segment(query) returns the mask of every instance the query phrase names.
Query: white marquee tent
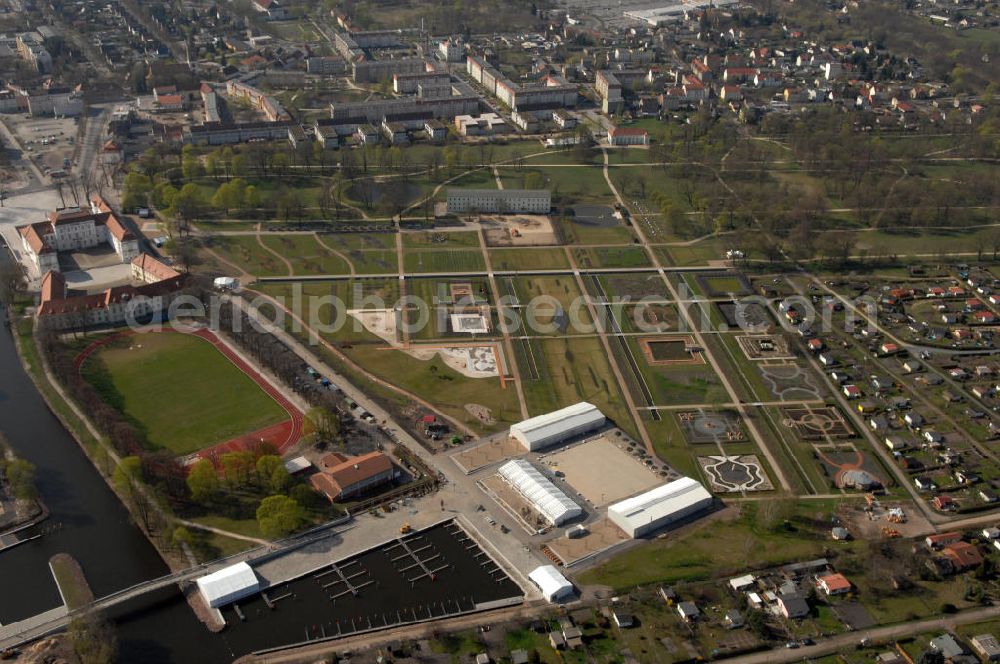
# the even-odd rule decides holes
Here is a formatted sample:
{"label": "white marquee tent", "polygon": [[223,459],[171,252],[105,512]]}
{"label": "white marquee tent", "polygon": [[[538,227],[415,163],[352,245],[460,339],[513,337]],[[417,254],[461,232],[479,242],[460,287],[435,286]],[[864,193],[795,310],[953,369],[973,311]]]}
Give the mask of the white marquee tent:
{"label": "white marquee tent", "polygon": [[545,598],[551,602],[556,602],[570,595],[574,592],[574,587],[553,565],[544,565],[537,568],[529,573],[528,577],[540,590]]}
{"label": "white marquee tent", "polygon": [[519,459],[509,461],[498,468],[498,474],[535,507],[538,512],[553,526],[557,526],[584,513],[579,505],[568,496],[529,462]]}
{"label": "white marquee tent", "polygon": [[216,608],[236,601],[259,591],[260,583],[253,570],[246,562],[240,562],[200,578],[196,582],[202,595],[211,608]]}

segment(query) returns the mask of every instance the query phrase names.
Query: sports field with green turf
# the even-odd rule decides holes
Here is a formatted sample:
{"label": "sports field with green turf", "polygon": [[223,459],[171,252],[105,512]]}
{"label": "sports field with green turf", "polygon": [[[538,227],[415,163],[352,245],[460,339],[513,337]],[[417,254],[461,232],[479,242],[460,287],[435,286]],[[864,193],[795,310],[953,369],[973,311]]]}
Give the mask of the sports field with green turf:
{"label": "sports field with green turf", "polygon": [[208,341],[191,335],[171,333],[153,333],[120,338],[97,350],[81,367],[83,375],[97,390],[105,401],[122,412],[144,433],[149,445],[166,449],[177,455],[187,454],[285,420],[289,416],[274,400]]}

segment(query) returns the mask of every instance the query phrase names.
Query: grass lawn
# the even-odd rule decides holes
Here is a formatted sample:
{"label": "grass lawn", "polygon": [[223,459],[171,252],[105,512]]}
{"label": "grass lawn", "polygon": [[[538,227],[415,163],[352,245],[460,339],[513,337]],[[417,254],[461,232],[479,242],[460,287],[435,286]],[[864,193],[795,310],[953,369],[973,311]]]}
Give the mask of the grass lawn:
{"label": "grass lawn", "polygon": [[569,262],[563,249],[559,248],[540,247],[538,248],[509,248],[491,249],[489,253],[492,266],[495,270],[522,270],[545,269],[564,269],[569,267]]}
{"label": "grass lawn", "polygon": [[429,249],[438,248],[476,248],[480,246],[479,233],[474,231],[450,231],[446,232],[434,231],[417,231],[402,233],[403,248]]}
{"label": "grass lawn", "polygon": [[206,246],[221,256],[224,260],[243,269],[256,276],[287,276],[288,272],[287,266],[275,256],[257,243],[256,237],[252,236],[211,236],[205,240]]}
{"label": "grass lawn", "polygon": [[119,409],[143,431],[149,444],[182,455],[288,419],[285,411],[255,383],[205,339],[171,332],[129,337],[113,342],[90,357],[82,369],[85,377],[109,404]]}
{"label": "grass lawn", "polygon": [[[792,531],[765,529],[758,524],[756,517],[757,505],[743,504],[739,516],[730,520],[720,519],[705,521],[666,539],[647,542],[626,551],[597,567],[587,571],[578,578],[582,583],[609,585],[619,592],[636,586],[659,582],[670,583],[708,579],[822,556],[830,544],[824,522],[822,528],[812,526],[816,519],[809,517],[803,512],[833,508],[820,501],[808,501],[791,520],[795,527]],[[847,542],[837,546],[842,553],[863,549],[867,543]]]}
{"label": "grass lawn", "polygon": [[481,250],[450,250],[446,251],[430,250],[408,250],[404,257],[404,268],[407,273],[482,271],[486,270]]}
{"label": "grass lawn", "polygon": [[261,240],[266,246],[290,262],[295,275],[336,274],[349,274],[350,268],[344,259],[319,244],[315,237],[311,235],[264,235]]}
{"label": "grass lawn", "polygon": [[[522,419],[516,391],[513,386],[502,388],[498,377],[478,378],[468,377],[447,366],[439,354],[430,360],[421,360],[396,350],[385,350],[379,345],[359,345],[345,351],[353,360],[371,372],[402,388],[417,393],[443,412],[480,432],[491,432],[506,428],[511,424]],[[486,425],[466,409],[466,404],[477,404],[489,408],[495,421],[492,425]]]}
{"label": "grass lawn", "polygon": [[252,518],[242,519],[237,519],[224,516],[214,515],[205,515],[189,519],[192,521],[207,526],[250,537],[258,538],[262,537],[259,529],[257,520]]}
{"label": "grass lawn", "polygon": [[623,246],[621,247],[605,247],[578,249],[574,250],[574,257],[579,267],[584,268],[594,267],[601,268],[620,268],[645,267],[651,264],[648,255],[643,248],[636,246]]}
{"label": "grass lawn", "polygon": [[587,400],[599,407],[604,414],[629,433],[635,436],[635,425],[626,408],[602,345],[596,337],[523,340],[515,345],[523,382],[523,388],[531,415],[537,415]]}

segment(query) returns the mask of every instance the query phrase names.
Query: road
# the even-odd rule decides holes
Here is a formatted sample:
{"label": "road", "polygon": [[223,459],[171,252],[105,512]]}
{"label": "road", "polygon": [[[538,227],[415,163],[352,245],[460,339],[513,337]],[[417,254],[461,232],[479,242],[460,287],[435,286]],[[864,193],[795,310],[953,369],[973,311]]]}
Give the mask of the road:
{"label": "road", "polygon": [[[778,648],[757,653],[740,655],[714,661],[735,664],[772,664],[778,662],[797,662],[853,649],[862,638],[867,638],[873,643],[890,643],[905,637],[928,632],[951,630],[960,625],[969,624],[993,619],[1000,615],[1000,607],[992,606],[984,608],[972,610],[951,616],[915,621],[844,634],[822,640],[814,645],[794,649]],[[886,650],[892,649],[887,645]]]}

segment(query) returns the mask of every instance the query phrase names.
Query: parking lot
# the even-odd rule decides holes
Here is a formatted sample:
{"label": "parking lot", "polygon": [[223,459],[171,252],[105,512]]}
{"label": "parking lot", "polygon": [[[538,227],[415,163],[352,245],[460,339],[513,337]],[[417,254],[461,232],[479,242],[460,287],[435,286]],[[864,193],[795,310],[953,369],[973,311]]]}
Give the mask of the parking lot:
{"label": "parking lot", "polygon": [[26,155],[47,175],[52,171],[68,170],[74,155],[78,121],[74,118],[59,119],[55,118],[27,118],[20,114],[7,118],[9,127],[24,149]]}

